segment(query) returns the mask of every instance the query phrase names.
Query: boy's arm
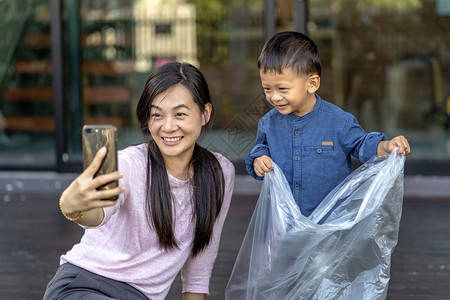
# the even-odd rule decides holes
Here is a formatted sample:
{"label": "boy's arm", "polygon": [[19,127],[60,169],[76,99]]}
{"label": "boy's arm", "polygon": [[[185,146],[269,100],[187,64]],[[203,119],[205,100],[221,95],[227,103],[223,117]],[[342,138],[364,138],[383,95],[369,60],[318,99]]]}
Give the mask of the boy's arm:
{"label": "boy's arm", "polygon": [[382,155],[391,153],[397,146],[399,149],[398,154],[410,154],[410,149],[408,141],[402,136],[398,136],[390,140],[381,132],[374,132],[366,133],[359,124],[355,117],[348,113],[348,119],[344,128],[342,136],[342,139],[344,147],[349,154],[359,159],[360,161],[365,162],[375,155]]}
{"label": "boy's arm", "polygon": [[261,121],[258,126],[257,137],[256,135],[255,145],[251,151],[245,158],[246,169],[249,174],[256,179],[261,180],[264,178],[259,176],[255,173],[255,171],[253,165],[255,158],[265,155],[269,157],[270,157],[270,151],[267,142],[266,135],[263,129],[262,130]]}
{"label": "boy's arm", "polygon": [[340,135],[340,139],[344,149],[345,153],[354,157],[358,159],[364,163],[377,154],[377,150],[379,145],[382,141],[388,141],[387,137],[381,132],[372,132],[368,133],[360,126],[358,122],[354,116],[348,113],[346,122]]}
{"label": "boy's arm", "polygon": [[397,136],[390,140],[386,141],[382,141],[378,144],[377,153],[378,155],[382,155],[391,153],[397,146],[398,148],[398,153],[399,155],[404,154],[409,154],[410,152],[410,148],[409,144],[407,140],[404,136]]}
{"label": "boy's arm", "polygon": [[264,178],[262,177],[257,175],[255,171],[253,163],[255,159],[264,155],[268,157],[270,157],[270,152],[269,154],[268,146],[265,146],[261,144],[255,146],[251,152],[247,155],[245,159],[246,169],[249,174],[253,177],[258,180],[262,180]]}

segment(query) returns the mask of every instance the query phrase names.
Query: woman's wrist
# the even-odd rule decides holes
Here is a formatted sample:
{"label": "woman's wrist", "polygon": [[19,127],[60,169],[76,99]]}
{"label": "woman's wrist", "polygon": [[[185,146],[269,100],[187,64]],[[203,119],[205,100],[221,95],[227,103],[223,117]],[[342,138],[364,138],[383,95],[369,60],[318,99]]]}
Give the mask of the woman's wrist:
{"label": "woman's wrist", "polygon": [[83,214],[81,211],[77,212],[65,212],[65,210],[63,208],[63,203],[62,205],[63,199],[63,195],[61,195],[59,202],[59,204],[60,210],[64,217],[67,219],[71,221],[82,220],[83,218]]}

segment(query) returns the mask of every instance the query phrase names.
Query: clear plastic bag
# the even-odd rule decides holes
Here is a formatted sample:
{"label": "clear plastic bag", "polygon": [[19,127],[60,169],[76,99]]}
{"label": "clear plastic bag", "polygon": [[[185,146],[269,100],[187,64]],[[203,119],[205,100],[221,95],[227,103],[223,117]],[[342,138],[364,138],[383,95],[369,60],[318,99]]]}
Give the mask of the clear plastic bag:
{"label": "clear plastic bag", "polygon": [[391,254],[398,241],[398,232],[402,208],[404,155],[397,155],[395,150],[391,155],[374,157],[352,173],[325,198],[309,217],[303,216],[294,200],[287,181],[278,166],[274,165],[273,170],[265,176],[259,199],[242,244],[226,289],[225,298],[229,300],[271,299],[275,300],[288,299],[328,299],[363,300],[385,299],[389,282]]}

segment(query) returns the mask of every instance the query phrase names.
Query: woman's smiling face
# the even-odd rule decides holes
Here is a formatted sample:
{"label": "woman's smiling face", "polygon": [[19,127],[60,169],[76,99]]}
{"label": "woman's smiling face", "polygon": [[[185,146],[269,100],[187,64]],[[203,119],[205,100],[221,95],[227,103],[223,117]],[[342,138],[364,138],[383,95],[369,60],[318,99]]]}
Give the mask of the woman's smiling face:
{"label": "woman's smiling face", "polygon": [[203,113],[199,106],[193,99],[191,94],[187,88],[181,84],[177,84],[167,89],[159,94],[153,99],[150,110],[150,117],[148,121],[148,128],[160,151],[165,161],[172,159],[191,159],[195,144],[201,133],[202,127],[208,122],[211,112],[211,104],[207,104]]}

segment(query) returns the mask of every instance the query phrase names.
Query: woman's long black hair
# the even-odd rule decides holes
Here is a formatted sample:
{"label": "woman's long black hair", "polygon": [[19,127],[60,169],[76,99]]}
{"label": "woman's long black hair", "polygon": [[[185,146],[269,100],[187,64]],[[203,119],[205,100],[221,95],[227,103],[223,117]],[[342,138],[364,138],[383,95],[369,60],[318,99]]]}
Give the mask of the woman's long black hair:
{"label": "woman's long black hair", "polygon": [[[191,179],[195,225],[195,233],[192,251],[192,256],[196,255],[208,245],[212,236],[214,224],[220,212],[223,200],[225,187],[223,171],[218,160],[210,151],[196,144],[191,161],[191,165],[193,169],[193,175]],[[174,233],[173,202],[166,167],[161,153],[154,140],[149,140],[148,145],[147,182],[147,198],[146,205],[148,220],[158,234],[160,245],[166,249],[176,248],[178,246]],[[160,93],[177,84],[181,84],[189,90],[194,101],[203,113],[206,104],[211,102],[208,86],[204,77],[198,69],[187,63],[171,62],[162,66],[153,73],[148,79],[136,109],[138,119],[144,136],[150,134],[148,126],[151,104],[154,98]],[[204,127],[210,126],[213,115],[212,109],[210,121]]]}

